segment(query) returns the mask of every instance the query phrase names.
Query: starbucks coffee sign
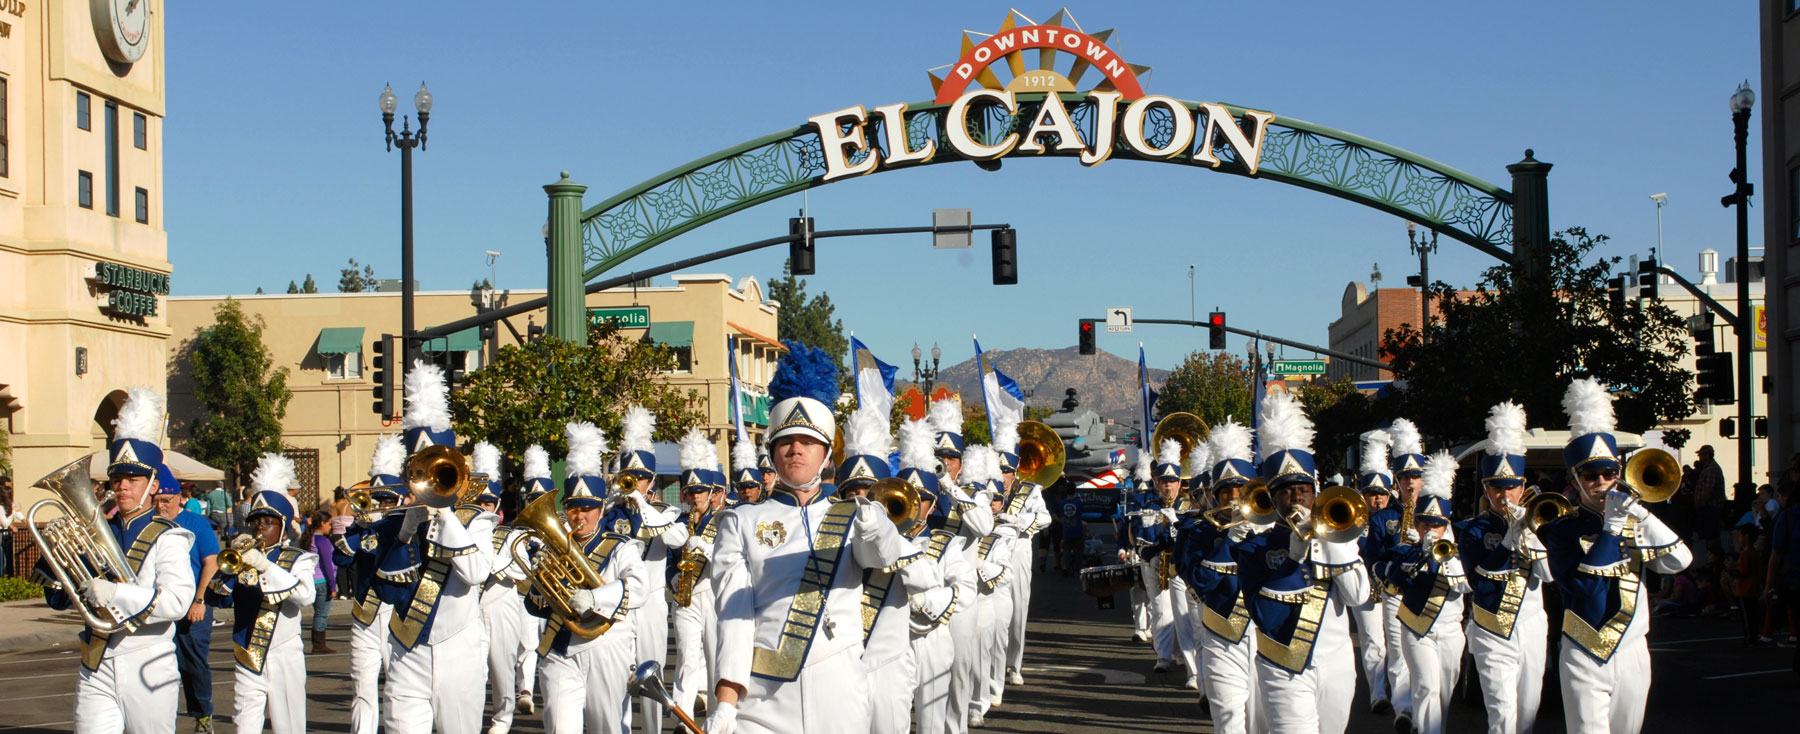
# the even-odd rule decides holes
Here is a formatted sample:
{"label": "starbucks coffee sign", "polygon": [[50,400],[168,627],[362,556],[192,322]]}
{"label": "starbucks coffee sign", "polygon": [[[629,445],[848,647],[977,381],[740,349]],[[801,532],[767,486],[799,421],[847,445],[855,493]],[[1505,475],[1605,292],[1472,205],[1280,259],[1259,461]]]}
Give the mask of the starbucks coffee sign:
{"label": "starbucks coffee sign", "polygon": [[145,318],[156,316],[158,312],[158,296],[169,295],[170,276],[111,262],[96,262],[84,277],[98,291],[97,302],[102,311],[124,317]]}

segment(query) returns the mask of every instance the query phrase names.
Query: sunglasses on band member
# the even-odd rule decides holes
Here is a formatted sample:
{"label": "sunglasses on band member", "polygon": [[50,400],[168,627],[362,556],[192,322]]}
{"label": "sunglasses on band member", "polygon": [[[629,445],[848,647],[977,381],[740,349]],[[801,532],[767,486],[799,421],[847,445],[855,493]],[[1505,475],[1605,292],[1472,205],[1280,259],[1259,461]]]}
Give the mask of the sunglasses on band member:
{"label": "sunglasses on band member", "polygon": [[1582,472],[1578,475],[1582,481],[1593,482],[1603,479],[1610,480],[1616,478],[1619,474],[1617,470],[1608,469],[1596,472]]}

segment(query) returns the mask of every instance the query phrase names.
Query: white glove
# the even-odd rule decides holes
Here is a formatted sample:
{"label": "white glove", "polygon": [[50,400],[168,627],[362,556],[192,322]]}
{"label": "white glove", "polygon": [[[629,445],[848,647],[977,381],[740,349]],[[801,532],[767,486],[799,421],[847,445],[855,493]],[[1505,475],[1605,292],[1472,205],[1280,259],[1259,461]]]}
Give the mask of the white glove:
{"label": "white glove", "polygon": [[1506,515],[1511,523],[1517,523],[1525,518],[1526,511],[1524,507],[1507,500],[1502,508],[1502,512]]}
{"label": "white glove", "polygon": [[1302,505],[1296,506],[1290,510],[1290,517],[1292,517],[1295,525],[1299,526],[1303,526],[1310,521],[1310,508]]}
{"label": "white glove", "polygon": [[102,578],[93,578],[81,589],[81,594],[90,606],[99,607],[109,606],[116,596],[118,583]]}
{"label": "white glove", "polygon": [[1125,563],[1129,562],[1129,555],[1127,550],[1121,549],[1118,552],[1118,558],[1120,563]]}
{"label": "white glove", "polygon": [[706,720],[704,728],[708,734],[735,734],[738,708],[734,703],[720,702]]}
{"label": "white glove", "polygon": [[648,513],[654,509],[646,497],[643,492],[631,492],[626,495],[627,499],[640,514]]}
{"label": "white glove", "polygon": [[1303,539],[1299,534],[1290,534],[1289,539],[1288,553],[1290,559],[1298,563],[1305,563],[1312,545],[1309,540]]}
{"label": "white glove", "polygon": [[1248,538],[1251,533],[1251,527],[1247,524],[1239,524],[1229,528],[1226,532],[1227,539],[1232,543],[1241,543]]}
{"label": "white glove", "polygon": [[909,604],[912,611],[921,617],[934,621],[944,612],[953,601],[955,593],[954,588],[947,586],[939,586],[927,590],[922,593],[910,595]]}
{"label": "white glove", "polygon": [[1164,508],[1159,510],[1159,514],[1172,526],[1178,521],[1176,512],[1170,508]]}
{"label": "white glove", "polygon": [[1402,544],[1411,545],[1416,545],[1420,542],[1421,538],[1416,528],[1406,528],[1402,535]]}
{"label": "white glove", "polygon": [[1139,520],[1142,527],[1148,528],[1156,526],[1158,523],[1157,515],[1152,513],[1147,513],[1140,516]]}
{"label": "white glove", "polygon": [[1615,535],[1621,533],[1627,518],[1631,516],[1631,510],[1637,503],[1637,498],[1628,492],[1615,489],[1609,491],[1606,498],[1603,516],[1603,528],[1607,532]]}
{"label": "white glove", "polygon": [[995,515],[995,522],[1002,524],[1011,524],[1015,525],[1019,524],[1017,516],[1011,513],[1003,512]]}
{"label": "white glove", "polygon": [[570,595],[569,603],[572,611],[579,617],[588,617],[593,611],[595,607],[593,590],[582,589],[574,592]]}
{"label": "white glove", "polygon": [[690,536],[684,545],[684,549],[694,551],[710,557],[710,546],[698,536]]}
{"label": "white glove", "polygon": [[272,564],[267,555],[267,553],[261,550],[251,550],[242,552],[241,556],[247,566],[259,572],[264,572],[268,571]]}

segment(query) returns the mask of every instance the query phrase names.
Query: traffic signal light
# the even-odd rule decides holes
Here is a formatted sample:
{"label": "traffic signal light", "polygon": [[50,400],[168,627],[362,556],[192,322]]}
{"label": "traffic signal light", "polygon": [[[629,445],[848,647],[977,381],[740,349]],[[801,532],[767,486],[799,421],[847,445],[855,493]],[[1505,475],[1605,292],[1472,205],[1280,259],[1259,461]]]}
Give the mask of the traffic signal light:
{"label": "traffic signal light", "polygon": [[1735,403],[1734,379],[1733,373],[1735,365],[1731,352],[1715,352],[1696,359],[1697,399],[1708,401],[1715,405],[1723,405]]}
{"label": "traffic signal light", "polygon": [[1755,438],[1768,438],[1768,421],[1767,417],[1760,416],[1753,419],[1753,434]]}
{"label": "traffic signal light", "polygon": [[993,230],[991,235],[992,251],[992,281],[994,285],[1014,285],[1018,284],[1017,261],[1016,230],[1008,228]]}
{"label": "traffic signal light", "polygon": [[1708,310],[1700,314],[1694,327],[1690,328],[1690,333],[1694,343],[1694,354],[1698,357],[1704,357],[1715,353],[1714,322],[1714,313]]}
{"label": "traffic signal light", "polygon": [[1658,284],[1660,280],[1660,275],[1654,271],[1657,267],[1657,259],[1652,257],[1638,263],[1638,275],[1639,297],[1653,299],[1658,298]]}
{"label": "traffic signal light", "polygon": [[1625,308],[1625,275],[1618,275],[1608,279],[1606,289],[1610,311],[1615,317],[1623,315]]}
{"label": "traffic signal light", "polygon": [[1089,319],[1079,319],[1078,324],[1078,355],[1092,355],[1096,353],[1095,342],[1095,320]]}
{"label": "traffic signal light", "polygon": [[373,392],[373,412],[385,420],[393,418],[395,411],[395,387],[398,380],[401,355],[398,350],[395,337],[390,334],[382,334],[373,344],[372,370]]}
{"label": "traffic signal light", "polygon": [[1226,348],[1226,314],[1220,310],[1209,313],[1209,345],[1211,349],[1222,350]]}
{"label": "traffic signal light", "polygon": [[800,237],[790,243],[789,266],[790,274],[796,276],[811,275],[815,274],[815,242],[813,238],[814,226],[814,219],[810,217],[790,217],[790,234]]}
{"label": "traffic signal light", "polygon": [[1736,430],[1736,419],[1727,417],[1720,420],[1719,429],[1721,437],[1726,438],[1734,438]]}

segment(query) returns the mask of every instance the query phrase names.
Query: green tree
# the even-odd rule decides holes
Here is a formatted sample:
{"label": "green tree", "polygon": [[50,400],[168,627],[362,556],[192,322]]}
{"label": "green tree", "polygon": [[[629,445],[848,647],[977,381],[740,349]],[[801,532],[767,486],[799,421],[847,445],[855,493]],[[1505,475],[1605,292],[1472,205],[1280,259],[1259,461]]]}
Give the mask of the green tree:
{"label": "green tree", "polygon": [[277,368],[262,338],[267,327],[261,317],[247,316],[237,301],[228,299],[214,308],[215,320],[183,344],[174,368],[193,383],[193,396],[200,409],[187,427],[187,452],[200,461],[232,471],[236,477],[246,477],[261,453],[281,451],[282,420],[292,394],[286,383],[289,371],[284,367]]}
{"label": "green tree", "polygon": [[812,297],[806,292],[806,280],[794,277],[785,263],[782,277],[768,282],[768,297],[779,303],[777,330],[780,340],[794,340],[809,346],[825,350],[840,366],[845,364],[849,341],[845,335],[841,319],[834,318],[835,309],[828,294],[821,293]]}
{"label": "green tree", "polygon": [[612,323],[590,325],[587,346],[546,336],[536,344],[502,346],[494,363],[468,375],[462,388],[451,395],[451,406],[455,429],[460,436],[492,442],[509,456],[518,457],[533,443],[544,445],[555,457],[567,451],[563,436],[565,423],[576,420],[591,420],[605,431],[613,448],[617,449],[624,409],[631,404],[642,404],[657,417],[656,439],[672,442],[703,419],[698,393],[669,385],[664,374],[677,364],[671,347],[625,338]]}
{"label": "green tree", "polygon": [[345,293],[372,292],[377,289],[377,282],[371,265],[362,265],[359,271],[359,263],[353,258],[349,258],[348,267],[341,270],[340,280],[337,291]]}
{"label": "green tree", "polygon": [[1572,228],[1555,234],[1548,246],[1549,266],[1536,283],[1517,282],[1510,264],[1488,268],[1473,295],[1461,298],[1444,283],[1433,284],[1431,291],[1442,315],[1422,332],[1410,325],[1385,333],[1382,347],[1394,369],[1396,382],[1406,385],[1398,394],[1398,413],[1412,418],[1426,435],[1453,442],[1478,439],[1485,434],[1483,423],[1490,406],[1511,399],[1525,408],[1533,427],[1559,429],[1568,427],[1560,402],[1568,384],[1579,377],[1595,377],[1614,391],[1619,430],[1637,433],[1692,414],[1692,373],[1680,365],[1689,341],[1683,320],[1661,302],[1633,303],[1616,312],[1610,307],[1605,285],[1620,257],[1586,259],[1607,237]]}
{"label": "green tree", "polygon": [[316,294],[318,291],[316,283],[312,275],[308,272],[300,288],[300,292],[306,294]]}
{"label": "green tree", "polygon": [[297,294],[301,292],[298,284],[291,279],[286,291],[287,294]]}
{"label": "green tree", "polygon": [[1378,418],[1376,401],[1356,387],[1354,381],[1346,377],[1335,381],[1320,378],[1300,383],[1295,392],[1316,430],[1313,449],[1320,475],[1328,475],[1339,470],[1352,482],[1357,472],[1355,465],[1344,462],[1352,449],[1359,446],[1361,434],[1375,427]]}
{"label": "green tree", "polygon": [[[1171,372],[1159,389],[1157,409],[1161,416],[1177,412],[1189,412],[1198,416],[1210,426],[1219,424],[1230,417],[1247,426],[1251,419],[1251,398],[1248,369],[1243,359],[1227,352],[1198,351],[1189,354],[1177,368]],[[1144,431],[1152,431],[1155,426],[1146,426]]]}

